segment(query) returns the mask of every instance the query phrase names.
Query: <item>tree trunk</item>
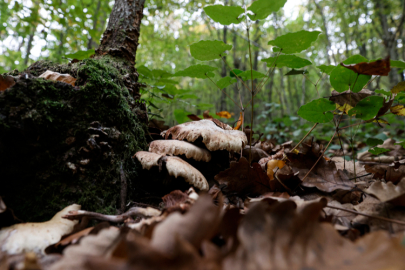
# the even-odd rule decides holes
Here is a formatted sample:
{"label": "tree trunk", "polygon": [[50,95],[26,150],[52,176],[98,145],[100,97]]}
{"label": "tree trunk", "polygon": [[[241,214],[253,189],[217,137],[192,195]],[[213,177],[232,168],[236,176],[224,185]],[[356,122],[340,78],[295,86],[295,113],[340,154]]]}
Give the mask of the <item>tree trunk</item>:
{"label": "tree trunk", "polygon": [[[17,78],[15,85],[0,93],[0,195],[8,207],[14,210],[15,215],[25,221],[40,221],[46,220],[59,210],[72,203],[81,204],[83,209],[110,214],[114,214],[124,211],[129,200],[134,200],[137,194],[148,194],[133,188],[144,182],[139,179],[138,166],[131,157],[138,151],[147,148],[146,133],[147,115],[145,106],[139,100],[139,85],[137,81],[138,76],[134,67],[144,0],[116,0],[107,28],[95,57],[78,62],[60,65],[47,61],[38,61],[19,74],[11,73]],[[74,85],[37,78],[47,70],[69,74],[77,79]]]}

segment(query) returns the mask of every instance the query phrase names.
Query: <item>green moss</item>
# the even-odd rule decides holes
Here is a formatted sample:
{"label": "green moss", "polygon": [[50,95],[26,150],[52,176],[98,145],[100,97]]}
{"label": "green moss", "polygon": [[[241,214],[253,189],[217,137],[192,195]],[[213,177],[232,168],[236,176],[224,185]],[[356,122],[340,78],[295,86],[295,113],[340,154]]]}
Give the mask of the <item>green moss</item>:
{"label": "green moss", "polygon": [[[123,77],[127,72],[124,63],[117,62],[110,58],[106,57],[101,59],[89,59],[70,66],[66,65],[59,66],[48,62],[36,63],[27,70],[37,71],[36,75],[47,69],[74,75],[77,79],[75,87],[62,83],[35,78],[19,79],[14,87],[0,94],[0,165],[0,174],[2,178],[0,185],[0,195],[17,216],[26,220],[46,220],[68,204],[75,203],[81,204],[84,209],[110,214],[119,209],[121,184],[121,166],[128,181],[135,179],[137,174],[137,166],[130,157],[136,152],[147,147],[145,136],[146,125],[137,119],[137,103],[124,85]],[[133,194],[133,182],[128,182],[128,198]]]}

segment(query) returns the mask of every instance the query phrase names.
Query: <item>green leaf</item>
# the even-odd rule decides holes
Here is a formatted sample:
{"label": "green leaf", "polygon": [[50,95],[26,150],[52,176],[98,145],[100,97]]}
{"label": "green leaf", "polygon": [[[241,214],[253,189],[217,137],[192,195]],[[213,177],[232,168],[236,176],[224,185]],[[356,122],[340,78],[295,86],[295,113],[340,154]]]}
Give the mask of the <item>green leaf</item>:
{"label": "green leaf", "polygon": [[396,60],[390,60],[390,66],[393,67],[399,68],[401,69],[405,69],[405,63],[404,61]]}
{"label": "green leaf", "polygon": [[268,45],[272,45],[281,48],[283,53],[287,54],[298,53],[310,47],[312,43],[316,40],[321,32],[317,31],[310,31],[302,30],[300,31],[286,34],[278,37],[274,40],[268,42]]}
{"label": "green leaf", "polygon": [[238,69],[234,69],[230,71],[230,77],[236,77],[235,74],[237,75],[243,72],[243,71]]}
{"label": "green leaf", "polygon": [[226,50],[230,50],[232,49],[232,45],[228,45],[223,42],[224,41],[214,40],[201,40],[200,42],[194,43],[190,45],[190,52],[191,54],[195,59],[203,61],[207,61],[216,59],[220,59],[223,54]]}
{"label": "green leaf", "polygon": [[382,94],[386,96],[391,96],[391,92],[387,91],[380,89],[382,90],[375,90],[375,94],[376,93]]}
{"label": "green leaf", "polygon": [[293,69],[291,70],[287,73],[284,75],[288,76],[295,75],[301,75],[309,73],[305,70],[297,70]]}
{"label": "green leaf", "polygon": [[332,71],[336,66],[330,65],[321,65],[316,67],[322,71],[322,72],[327,74],[330,75]]}
{"label": "green leaf", "polygon": [[218,87],[222,89],[227,87],[227,86],[231,85],[236,82],[237,82],[237,79],[236,78],[232,78],[228,76],[227,77],[221,78],[217,83]]}
{"label": "green leaf", "polygon": [[383,144],[384,141],[380,139],[374,138],[369,138],[366,140],[366,144],[372,147]]}
{"label": "green leaf", "polygon": [[213,104],[205,103],[199,103],[198,105],[197,103],[197,108],[201,109],[202,110],[206,110],[211,108],[215,106]]}
{"label": "green leaf", "polygon": [[298,111],[298,115],[304,119],[310,121],[310,122],[325,123],[330,121],[333,119],[333,115],[330,111],[334,110],[336,107],[334,102],[323,98],[319,98],[321,99],[314,100],[300,107]]}
{"label": "green leaf", "polygon": [[95,53],[95,50],[93,49],[89,49],[91,50],[83,51],[79,51],[75,53],[71,54],[66,54],[65,57],[69,59],[76,59],[81,60],[89,58],[89,57]]}
{"label": "green leaf", "polygon": [[375,147],[373,148],[368,150],[368,152],[374,155],[379,155],[385,152],[391,151],[389,149],[383,148]]}
{"label": "green leaf", "polygon": [[249,18],[252,20],[261,20],[266,18],[271,14],[278,11],[279,9],[283,7],[287,0],[258,0],[254,2],[249,6],[248,10],[252,11],[255,15],[248,14]]}
{"label": "green leaf", "polygon": [[277,67],[282,68],[280,67],[297,68],[301,68],[312,64],[311,62],[305,59],[298,57],[294,55],[279,55],[277,59],[277,57],[271,57],[264,59],[260,60],[267,63],[267,67],[272,67],[274,63],[275,63]]}
{"label": "green leaf", "polygon": [[[248,70],[243,72],[237,75],[245,81],[247,80],[251,80],[252,78],[252,74],[251,70]],[[266,77],[266,75],[260,72],[253,70],[253,80],[256,79],[262,78]]]}
{"label": "green leaf", "polygon": [[193,65],[181,71],[176,72],[173,76],[179,76],[197,78],[205,79],[208,77],[213,77],[216,75],[215,74],[211,72],[217,70],[217,68],[207,65],[203,65],[197,64],[199,65]]}
{"label": "green leaf", "polygon": [[[371,77],[370,75],[359,75],[353,71],[340,65],[333,69],[330,75],[330,82],[333,88],[338,92],[344,92],[350,88],[352,92],[356,93],[361,91],[366,84],[367,84]],[[356,64],[362,62],[366,62],[369,60],[360,55],[355,55],[348,58],[343,63],[347,65],[352,64]]]}
{"label": "green leaf", "polygon": [[152,71],[148,68],[146,66],[142,65],[143,66],[140,66],[136,68],[138,73],[143,76],[147,78],[152,78],[153,76]]}
{"label": "green leaf", "polygon": [[187,115],[191,114],[187,112],[183,109],[175,109],[174,111],[174,115],[176,120],[178,123],[179,124],[186,122],[190,120],[187,116]]}
{"label": "green leaf", "polygon": [[212,6],[208,6],[204,7],[204,10],[208,16],[216,22],[217,22],[223,25],[238,24],[244,19],[242,18],[238,19],[239,16],[243,13],[244,13],[244,9],[238,6],[232,6],[214,5],[210,5]]}
{"label": "green leaf", "polygon": [[359,118],[363,120],[367,120],[371,119],[376,116],[378,112],[381,108],[382,107],[384,102],[384,98],[380,96],[369,96],[359,101],[355,107],[350,110],[349,110],[348,114],[351,115],[356,115],[356,118]]}
{"label": "green leaf", "polygon": [[174,75],[166,71],[159,69],[154,69],[151,71],[154,78],[156,79],[161,78],[166,78],[171,77]]}

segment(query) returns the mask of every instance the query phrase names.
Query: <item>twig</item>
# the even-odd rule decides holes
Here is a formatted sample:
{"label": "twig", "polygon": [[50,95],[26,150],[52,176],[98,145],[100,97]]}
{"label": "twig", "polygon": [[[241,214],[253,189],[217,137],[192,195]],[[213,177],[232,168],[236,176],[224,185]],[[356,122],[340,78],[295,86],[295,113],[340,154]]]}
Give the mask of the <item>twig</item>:
{"label": "twig", "polygon": [[132,207],[126,212],[120,215],[104,215],[99,213],[81,210],[77,210],[69,211],[67,215],[62,217],[71,220],[78,220],[84,217],[89,217],[87,218],[94,219],[103,221],[116,222],[114,223],[122,222],[132,216],[139,216],[146,217],[159,216],[162,212],[158,210],[150,207],[145,208],[137,207]]}
{"label": "twig", "polygon": [[290,152],[291,153],[295,150],[296,150],[299,145],[306,139],[315,128],[319,123],[315,123],[313,127],[311,129],[300,141]]}
{"label": "twig", "polygon": [[355,210],[346,209],[341,207],[333,206],[328,204],[326,207],[339,210],[344,211],[355,214],[365,216],[371,218],[377,219],[385,221],[402,225],[405,225],[405,222],[403,221],[396,220],[383,217],[371,215],[355,211]]}
{"label": "twig", "polygon": [[235,100],[231,97],[222,89],[209,77],[205,74],[206,77],[216,86],[217,86],[217,88],[221,91],[229,98],[233,101],[235,105],[239,107],[241,110],[242,108],[234,101]]}
{"label": "twig", "polygon": [[368,173],[368,174],[363,175],[352,178],[348,179],[351,180],[355,180],[355,179],[367,176],[372,175],[372,173]]}

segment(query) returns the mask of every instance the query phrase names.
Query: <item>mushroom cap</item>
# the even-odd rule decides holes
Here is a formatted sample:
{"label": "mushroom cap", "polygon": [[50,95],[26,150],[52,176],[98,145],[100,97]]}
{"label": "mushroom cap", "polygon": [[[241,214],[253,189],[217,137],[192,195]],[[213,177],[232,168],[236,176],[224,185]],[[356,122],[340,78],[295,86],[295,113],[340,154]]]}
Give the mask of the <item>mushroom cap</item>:
{"label": "mushroom cap", "polygon": [[211,155],[209,151],[205,149],[203,149],[188,142],[175,140],[155,140],[150,144],[149,151],[157,154],[164,155],[180,155],[184,154],[188,158],[192,158],[198,161],[204,160],[202,161],[209,162],[211,159]]}
{"label": "mushroom cap", "polygon": [[173,176],[177,178],[178,176],[182,177],[189,183],[201,190],[208,190],[209,186],[207,181],[203,175],[196,169],[188,163],[182,159],[178,157],[169,156],[164,158],[166,161],[166,167],[169,173],[169,175]]}
{"label": "mushroom cap", "polygon": [[143,169],[148,169],[148,170],[154,166],[159,166],[159,161],[163,161],[166,162],[166,168],[169,174],[170,175],[176,177],[174,178],[183,177],[185,181],[202,190],[208,190],[209,188],[208,182],[202,174],[190,164],[180,158],[176,157],[159,155],[159,154],[143,151],[138,151],[135,155],[142,165]]}
{"label": "mushroom cap", "polygon": [[151,170],[149,169],[154,166],[158,166],[158,162],[162,155],[145,151],[140,151],[135,154],[135,155],[139,161],[142,165],[143,169]]}
{"label": "mushroom cap", "polygon": [[247,143],[247,138],[244,132],[236,130],[226,130],[216,125],[213,121],[209,120],[202,120],[198,121],[189,122],[175,126],[164,132],[162,132],[162,136],[165,136],[166,140],[171,134],[173,139],[182,140],[186,140],[190,142],[194,142],[196,140],[201,137],[208,150],[212,151],[221,150],[226,149],[224,150],[239,152]]}

